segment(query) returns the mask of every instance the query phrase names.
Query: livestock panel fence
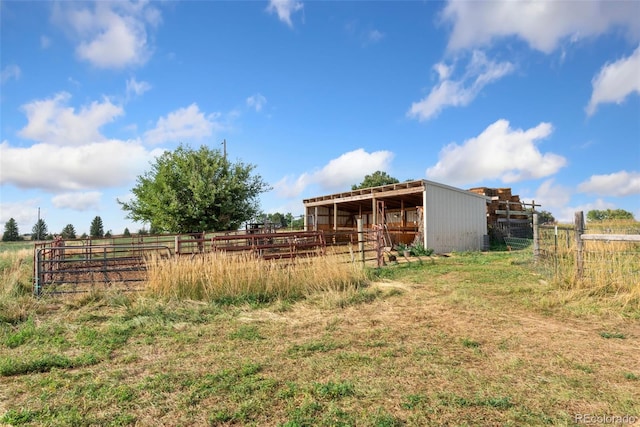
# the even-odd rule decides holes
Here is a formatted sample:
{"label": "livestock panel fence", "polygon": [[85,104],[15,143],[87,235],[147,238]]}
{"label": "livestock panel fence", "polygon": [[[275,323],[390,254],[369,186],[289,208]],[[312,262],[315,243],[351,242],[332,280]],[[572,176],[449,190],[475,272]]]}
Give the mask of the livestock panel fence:
{"label": "livestock panel fence", "polygon": [[562,283],[572,286],[605,288],[613,292],[637,290],[640,285],[640,223],[628,221],[611,224],[585,223],[583,211],[581,211],[575,213],[574,224],[565,226],[549,225],[539,226],[533,244],[534,259],[542,271]]}
{"label": "livestock panel fence", "polygon": [[68,240],[57,239],[53,241],[35,243],[34,251],[34,274],[33,293],[38,296],[45,294],[71,294],[88,292],[100,286],[127,291],[141,290],[147,278],[147,262],[149,258],[166,258],[178,256],[194,257],[213,252],[223,252],[229,256],[250,254],[255,257],[273,261],[284,260],[294,262],[297,257],[323,256],[327,254],[327,246],[332,246],[330,254],[350,253],[350,262],[359,262],[383,266],[385,249],[382,230],[374,228],[355,232],[294,231],[278,232],[247,232],[195,233],[179,235],[139,236],[128,238]]}

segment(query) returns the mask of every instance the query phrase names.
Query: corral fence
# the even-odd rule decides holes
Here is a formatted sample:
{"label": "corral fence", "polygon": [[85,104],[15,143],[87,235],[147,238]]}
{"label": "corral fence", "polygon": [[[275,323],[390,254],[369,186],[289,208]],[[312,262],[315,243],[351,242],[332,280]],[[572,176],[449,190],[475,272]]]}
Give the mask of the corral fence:
{"label": "corral fence", "polygon": [[137,290],[139,282],[146,280],[146,265],[145,258],[153,254],[162,257],[170,257],[171,249],[165,245],[146,245],[142,244],[130,245],[61,245],[59,240],[55,245],[44,243],[37,243],[34,252],[34,282],[33,291],[35,295],[39,296],[45,293],[50,294],[78,293],[89,292],[95,283],[109,284],[125,291]]}
{"label": "corral fence", "polygon": [[332,231],[290,231],[273,233],[268,231],[252,232],[198,233],[175,235],[148,235],[124,238],[69,240],[65,241],[59,240],[36,243],[34,249],[34,274],[33,293],[38,296],[45,294],[72,294],[89,292],[100,285],[127,291],[140,290],[147,277],[147,260],[151,257],[167,258],[177,256],[195,257],[206,253],[221,252],[229,254],[247,254],[267,260],[289,260],[295,263],[295,258],[327,255],[327,245],[332,247],[330,253],[338,255],[349,253],[349,262],[359,262],[383,266],[385,249],[382,229],[375,228],[352,232]]}

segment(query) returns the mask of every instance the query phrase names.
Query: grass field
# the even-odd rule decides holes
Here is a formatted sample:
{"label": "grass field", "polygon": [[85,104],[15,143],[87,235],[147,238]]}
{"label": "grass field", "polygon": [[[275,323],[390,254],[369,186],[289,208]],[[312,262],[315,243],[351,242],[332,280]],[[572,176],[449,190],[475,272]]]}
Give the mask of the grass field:
{"label": "grass field", "polygon": [[342,289],[332,288],[266,300],[241,300],[210,302],[145,295],[128,295],[106,292],[89,294],[75,299],[32,299],[22,282],[29,265],[6,256],[0,258],[2,269],[0,336],[0,425],[139,425],[143,426],[238,425],[280,426],[577,425],[577,415],[633,417],[640,421],[640,310],[601,296],[577,295],[546,280],[530,265],[506,252],[456,254],[389,266],[369,273],[369,285]]}

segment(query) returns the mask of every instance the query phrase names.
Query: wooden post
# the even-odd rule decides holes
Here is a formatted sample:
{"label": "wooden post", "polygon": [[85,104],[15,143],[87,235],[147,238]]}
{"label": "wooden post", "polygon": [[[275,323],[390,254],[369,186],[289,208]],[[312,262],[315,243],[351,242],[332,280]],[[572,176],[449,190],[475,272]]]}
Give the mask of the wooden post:
{"label": "wooden post", "polygon": [[538,226],[538,214],[534,212],[533,217],[533,248],[534,262],[538,262],[540,251],[539,233]]}
{"label": "wooden post", "polygon": [[583,211],[579,211],[575,213],[575,227],[576,249],[576,279],[579,280],[583,277],[584,270],[583,259],[583,244],[582,235],[584,231],[584,218]]}
{"label": "wooden post", "polygon": [[511,232],[510,213],[510,203],[508,200],[506,203],[506,209],[507,229],[507,237],[511,237]]}
{"label": "wooden post", "polygon": [[379,268],[385,265],[383,253],[384,237],[383,233],[384,233],[382,225],[374,224],[375,236],[375,240],[376,244],[375,244],[377,263],[377,267]]}
{"label": "wooden post", "polygon": [[356,220],[357,224],[358,242],[358,246],[359,256],[362,263],[364,266],[365,261],[365,257],[364,242],[365,241],[364,232],[363,221],[361,217]]}

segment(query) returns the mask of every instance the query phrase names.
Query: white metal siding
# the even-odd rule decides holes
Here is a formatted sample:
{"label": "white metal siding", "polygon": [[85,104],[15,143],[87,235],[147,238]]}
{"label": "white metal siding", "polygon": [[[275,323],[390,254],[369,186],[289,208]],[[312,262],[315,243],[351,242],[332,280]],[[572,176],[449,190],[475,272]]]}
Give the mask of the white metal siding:
{"label": "white metal siding", "polygon": [[429,183],[426,189],[426,205],[425,209],[426,221],[426,246],[438,253],[457,251],[481,250],[483,242],[483,236],[487,234],[486,209],[486,199],[471,193]]}

